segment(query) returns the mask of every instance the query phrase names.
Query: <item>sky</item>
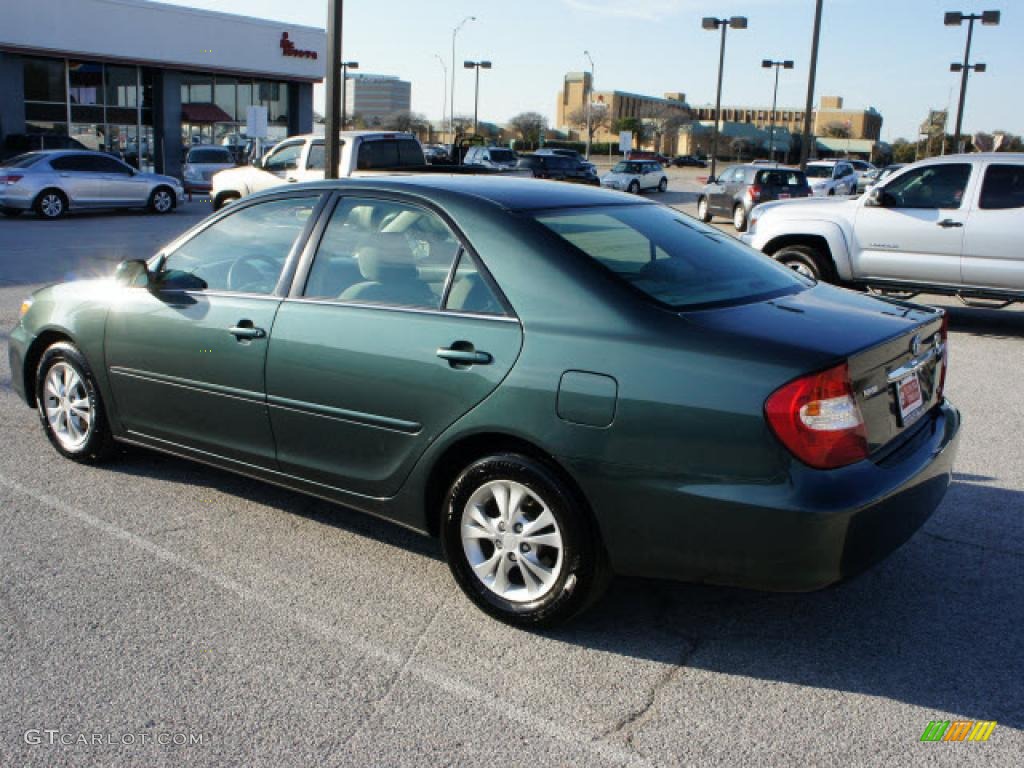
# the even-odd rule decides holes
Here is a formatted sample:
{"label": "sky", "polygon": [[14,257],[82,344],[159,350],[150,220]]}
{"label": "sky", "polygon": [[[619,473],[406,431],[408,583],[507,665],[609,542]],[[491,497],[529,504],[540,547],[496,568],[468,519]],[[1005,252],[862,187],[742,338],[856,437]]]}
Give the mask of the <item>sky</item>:
{"label": "sky", "polygon": [[[770,106],[774,74],[759,67],[762,58],[793,59],[796,69],[780,73],[778,108],[802,108],[805,103],[813,21],[814,0],[520,0],[513,4],[493,0],[426,2],[422,0],[349,1],[344,4],[343,58],[360,62],[362,72],[395,75],[412,82],[412,109],[434,120],[441,116],[444,75],[439,55],[451,74],[452,30],[465,16],[477,16],[457,34],[456,114],[473,113],[473,71],[462,69],[464,59],[491,59],[494,69],[481,72],[480,120],[502,123],[521,111],[538,111],[554,123],[557,93],[565,73],[589,67],[583,52],[589,50],[595,65],[595,88],[656,95],[681,90],[691,105],[714,104],[719,34],[701,29],[700,17],[746,15],[749,29],[728,31],[722,106]],[[952,133],[959,90],[959,76],[949,72],[949,63],[962,60],[967,27],[944,27],[944,11],[1002,10],[1001,25],[993,27],[976,24],[970,60],[987,64],[988,72],[970,75],[964,121],[965,132],[1004,130],[1024,134],[1024,105],[1017,79],[1024,74],[1024,0],[824,0],[815,103],[824,95],[840,95],[848,108],[875,107],[883,116],[882,139],[912,138],[929,109],[950,108],[949,129]],[[174,4],[247,15],[302,25],[326,27],[328,0],[165,0]],[[315,90],[316,109],[322,111],[323,89]]]}

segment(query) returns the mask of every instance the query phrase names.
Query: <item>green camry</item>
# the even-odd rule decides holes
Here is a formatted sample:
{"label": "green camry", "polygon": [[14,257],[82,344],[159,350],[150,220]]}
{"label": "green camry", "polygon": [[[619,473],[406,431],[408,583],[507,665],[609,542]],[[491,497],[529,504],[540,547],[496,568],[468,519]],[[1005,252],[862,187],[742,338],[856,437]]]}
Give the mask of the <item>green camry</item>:
{"label": "green camry", "polygon": [[553,625],[593,603],[613,572],[792,591],[830,585],[879,561],[914,533],[939,504],[951,479],[960,415],[944,398],[946,327],[943,312],[814,283],[686,215],[627,194],[525,179],[407,176],[300,185],[248,197],[204,221],[147,261],[124,262],[111,279],[51,285],[28,298],[9,340],[13,386],[38,415],[54,448],[69,459],[97,462],[125,442],[171,453],[320,496],[440,538],[456,582],[477,605],[502,620],[525,626]]}

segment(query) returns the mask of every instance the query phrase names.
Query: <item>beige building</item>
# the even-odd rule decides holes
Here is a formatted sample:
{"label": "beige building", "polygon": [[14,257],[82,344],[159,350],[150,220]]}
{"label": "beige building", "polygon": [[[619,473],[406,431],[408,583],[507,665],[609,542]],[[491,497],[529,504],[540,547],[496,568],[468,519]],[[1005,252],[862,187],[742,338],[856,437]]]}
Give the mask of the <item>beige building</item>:
{"label": "beige building", "polygon": [[[880,140],[882,117],[872,106],[862,110],[843,109],[844,98],[839,96],[823,96],[819,108],[814,111],[812,129],[815,136],[826,136],[832,128],[849,131],[849,139]],[[751,124],[760,129],[767,129],[771,126],[772,109],[765,106],[722,106],[721,120],[730,123]],[[775,125],[786,129],[793,134],[802,134],[805,114],[803,109],[776,108],[775,113]],[[714,106],[692,107],[694,119],[700,121],[714,121]]]}
{"label": "beige building", "polygon": [[[691,111],[685,100],[685,94],[681,92],[670,92],[661,97],[650,96],[614,90],[616,91],[593,91],[593,103],[607,105],[609,109],[609,120],[595,131],[594,141],[598,143],[617,142],[618,134],[613,130],[616,122],[626,118],[636,118],[642,120],[654,120],[662,116],[677,114],[683,120],[691,119]],[[563,89],[559,91],[556,109],[556,128],[579,138],[585,138],[585,124],[573,121],[574,113],[582,113],[585,107],[587,94],[591,86],[590,72],[570,72],[565,75]]]}

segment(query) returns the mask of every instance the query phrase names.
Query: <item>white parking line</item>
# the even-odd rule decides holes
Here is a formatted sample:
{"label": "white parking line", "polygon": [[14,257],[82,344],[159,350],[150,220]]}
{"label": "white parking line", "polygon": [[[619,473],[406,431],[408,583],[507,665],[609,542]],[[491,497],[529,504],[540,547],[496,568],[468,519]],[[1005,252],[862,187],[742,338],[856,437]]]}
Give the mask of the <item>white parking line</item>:
{"label": "white parking line", "polygon": [[205,579],[241,599],[257,603],[286,622],[300,625],[310,632],[323,638],[342,643],[366,656],[396,668],[396,679],[406,673],[451,695],[493,711],[499,718],[516,721],[547,736],[572,745],[602,758],[625,765],[646,766],[652,765],[639,755],[617,745],[598,741],[599,734],[580,733],[558,725],[556,715],[547,717],[531,714],[525,706],[510,706],[507,698],[497,699],[492,691],[481,690],[445,669],[412,662],[418,643],[408,657],[381,647],[312,617],[293,610],[215,570],[180,555],[141,536],[82,510],[53,495],[29,487],[0,475],[0,486],[32,499],[83,524],[146,552],[160,561]]}

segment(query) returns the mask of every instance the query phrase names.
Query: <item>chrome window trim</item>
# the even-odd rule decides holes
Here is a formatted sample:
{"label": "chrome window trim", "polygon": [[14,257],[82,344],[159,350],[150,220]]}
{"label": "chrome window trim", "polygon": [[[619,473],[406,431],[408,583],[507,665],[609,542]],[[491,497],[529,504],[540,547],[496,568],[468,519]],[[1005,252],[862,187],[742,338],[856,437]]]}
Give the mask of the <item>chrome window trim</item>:
{"label": "chrome window trim", "polygon": [[283,299],[284,303],[295,303],[353,308],[431,315],[442,317],[457,317],[481,320],[487,320],[508,323],[520,324],[519,318],[511,316],[475,313],[387,304],[380,304],[346,301],[327,298],[310,298],[294,296],[290,296]]}

